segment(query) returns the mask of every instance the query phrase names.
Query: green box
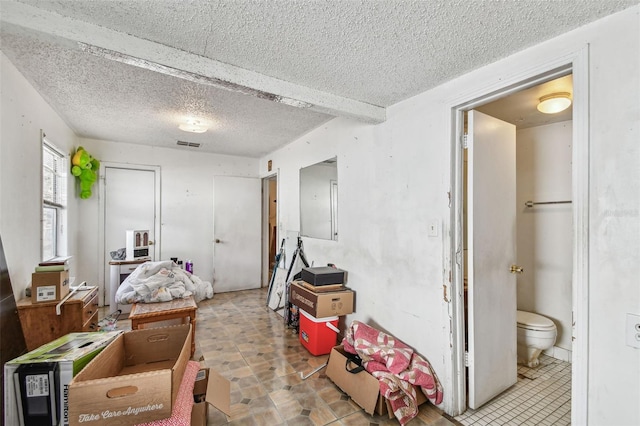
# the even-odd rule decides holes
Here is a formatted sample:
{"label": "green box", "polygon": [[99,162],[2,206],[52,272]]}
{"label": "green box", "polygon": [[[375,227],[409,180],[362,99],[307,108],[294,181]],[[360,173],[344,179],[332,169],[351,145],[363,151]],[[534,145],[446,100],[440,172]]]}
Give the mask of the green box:
{"label": "green box", "polygon": [[110,332],[93,332],[71,333],[61,337],[30,352],[6,363],[4,367],[4,390],[5,398],[4,405],[5,425],[24,425],[20,418],[20,412],[14,386],[14,373],[20,365],[37,363],[54,362],[58,364],[57,389],[58,395],[61,395],[59,407],[59,426],[65,426],[69,425],[68,414],[68,385],[72,378],[80,371],[101,351],[123,331],[112,331]]}

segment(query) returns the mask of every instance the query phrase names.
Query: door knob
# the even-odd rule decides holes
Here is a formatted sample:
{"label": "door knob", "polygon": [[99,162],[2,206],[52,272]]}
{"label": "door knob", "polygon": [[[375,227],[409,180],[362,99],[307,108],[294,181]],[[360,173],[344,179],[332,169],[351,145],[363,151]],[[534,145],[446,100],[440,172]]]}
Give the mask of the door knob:
{"label": "door knob", "polygon": [[524,271],[525,270],[521,267],[517,265],[511,265],[510,270],[511,273],[514,274],[522,274]]}
{"label": "door knob", "polygon": [[148,245],[154,245],[154,241],[150,241],[152,240],[148,241]]}

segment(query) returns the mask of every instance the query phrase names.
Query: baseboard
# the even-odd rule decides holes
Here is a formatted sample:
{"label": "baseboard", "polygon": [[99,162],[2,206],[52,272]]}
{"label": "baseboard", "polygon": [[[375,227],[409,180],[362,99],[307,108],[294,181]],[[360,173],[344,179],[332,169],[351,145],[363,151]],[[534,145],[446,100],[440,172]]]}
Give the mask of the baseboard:
{"label": "baseboard", "polygon": [[569,350],[555,346],[543,352],[546,355],[554,358],[559,360],[571,363],[572,359],[572,352]]}

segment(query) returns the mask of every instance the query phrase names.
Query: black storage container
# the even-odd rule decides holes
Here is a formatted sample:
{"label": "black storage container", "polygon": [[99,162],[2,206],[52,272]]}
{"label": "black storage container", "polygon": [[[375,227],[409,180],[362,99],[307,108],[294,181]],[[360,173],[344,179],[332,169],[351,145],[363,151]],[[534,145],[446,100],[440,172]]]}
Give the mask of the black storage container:
{"label": "black storage container", "polygon": [[314,286],[320,286],[336,284],[344,284],[346,277],[346,271],[331,267],[325,266],[327,267],[306,267],[301,270],[301,279],[306,282]]}

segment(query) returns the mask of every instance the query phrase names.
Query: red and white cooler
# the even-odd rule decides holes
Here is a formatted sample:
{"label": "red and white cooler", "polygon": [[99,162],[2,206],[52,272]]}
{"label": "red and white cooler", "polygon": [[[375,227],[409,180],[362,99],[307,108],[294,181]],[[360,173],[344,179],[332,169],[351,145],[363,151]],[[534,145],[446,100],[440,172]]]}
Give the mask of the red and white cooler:
{"label": "red and white cooler", "polygon": [[337,337],[340,331],[338,328],[338,316],[320,318],[316,318],[300,308],[299,327],[299,338],[301,343],[312,355],[317,356],[331,353],[332,348],[336,345]]}

